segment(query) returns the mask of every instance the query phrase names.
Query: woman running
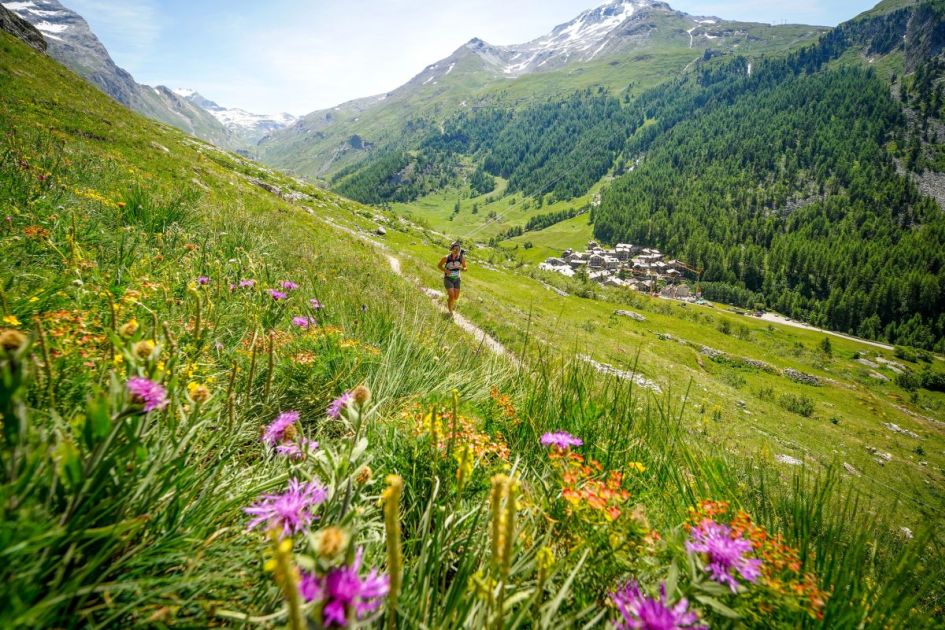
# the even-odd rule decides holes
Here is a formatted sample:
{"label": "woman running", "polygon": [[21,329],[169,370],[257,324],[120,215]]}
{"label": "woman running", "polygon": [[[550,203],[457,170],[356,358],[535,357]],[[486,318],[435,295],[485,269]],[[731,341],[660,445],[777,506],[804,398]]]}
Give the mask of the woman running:
{"label": "woman running", "polygon": [[461,248],[461,241],[453,242],[450,248],[450,253],[439,261],[438,267],[444,274],[444,285],[448,294],[448,299],[447,304],[450,315],[452,315],[455,302],[458,300],[460,293],[460,272],[466,270],[467,266],[464,254]]}

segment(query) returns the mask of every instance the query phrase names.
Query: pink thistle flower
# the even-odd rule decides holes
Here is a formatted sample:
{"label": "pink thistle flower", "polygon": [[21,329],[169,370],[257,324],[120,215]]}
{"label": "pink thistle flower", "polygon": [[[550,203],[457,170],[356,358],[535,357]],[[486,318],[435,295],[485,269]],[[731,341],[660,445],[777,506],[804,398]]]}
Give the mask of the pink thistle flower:
{"label": "pink thistle flower", "polygon": [[317,441],[306,439],[302,439],[300,444],[293,442],[284,442],[276,447],[277,454],[296,461],[302,460],[307,453],[318,449],[319,445]]}
{"label": "pink thistle flower", "polygon": [[294,478],[289,481],[287,490],[281,494],[265,494],[252,506],[244,508],[244,512],[254,517],[246,528],[250,530],[262,524],[280,528],[283,536],[293,535],[307,528],[317,517],[314,513],[314,508],[328,498],[328,488],[313,482],[303,483]]}
{"label": "pink thistle flower", "polygon": [[301,316],[297,316],[292,319],[293,325],[303,329],[307,329],[312,325],[316,325],[316,320],[311,317]]}
{"label": "pink thistle flower", "polygon": [[690,540],[686,542],[686,549],[691,553],[704,553],[708,562],[706,569],[714,581],[728,585],[734,594],[739,584],[735,578],[735,572],[749,582],[754,583],[760,575],[761,560],[745,556],[753,550],[752,542],[734,533],[728,526],[706,519],[698,526],[691,530]]}
{"label": "pink thistle flower", "polygon": [[323,308],[323,307],[319,301],[315,298],[310,298],[309,303],[312,309],[317,310]]}
{"label": "pink thistle flower", "polygon": [[140,377],[132,377],[127,382],[127,389],[131,396],[134,402],[144,405],[144,411],[149,412],[153,410],[163,410],[168,404],[167,394],[164,387],[146,378]]}
{"label": "pink thistle flower", "polygon": [[197,283],[200,285],[205,286],[209,284],[210,282],[210,278],[206,276],[201,276],[197,278]]}
{"label": "pink thistle flower", "polygon": [[540,439],[540,443],[545,446],[553,446],[563,450],[567,449],[572,446],[582,446],[583,440],[563,431],[557,432],[549,432],[544,434]]}
{"label": "pink thistle flower", "polygon": [[667,602],[665,582],[660,585],[660,595],[658,599],[645,596],[640,590],[636,581],[631,581],[621,589],[610,595],[622,618],[615,625],[622,630],[675,630],[680,629],[707,630],[707,626],[697,625],[699,620],[696,613],[688,610],[688,601],[684,598],[671,607]]}
{"label": "pink thistle flower", "polygon": [[287,294],[285,292],[279,291],[275,289],[270,289],[267,291],[274,301],[278,301],[283,300],[287,298]]}
{"label": "pink thistle flower", "polygon": [[381,574],[375,567],[363,579],[360,575],[363,553],[363,548],[359,548],[351,565],[332,568],[323,576],[301,571],[301,578],[299,588],[300,593],[307,602],[316,601],[322,604],[322,614],[326,626],[346,627],[349,623],[362,620],[369,614],[378,609],[389,592],[389,576]]}
{"label": "pink thistle flower", "polygon": [[242,279],[239,283],[239,288],[252,288],[256,285],[255,280],[251,279]]}
{"label": "pink thistle flower", "polygon": [[327,409],[327,415],[332,418],[339,418],[342,411],[353,402],[353,396],[351,392],[346,392],[332,402]]}
{"label": "pink thistle flower", "polygon": [[280,284],[281,287],[286,290],[289,291],[295,290],[299,288],[299,285],[291,281],[282,281]]}
{"label": "pink thistle flower", "polygon": [[283,441],[288,428],[295,425],[298,421],[300,416],[299,412],[295,411],[287,411],[279,414],[273,422],[268,425],[262,437],[262,441],[269,446],[273,446]]}

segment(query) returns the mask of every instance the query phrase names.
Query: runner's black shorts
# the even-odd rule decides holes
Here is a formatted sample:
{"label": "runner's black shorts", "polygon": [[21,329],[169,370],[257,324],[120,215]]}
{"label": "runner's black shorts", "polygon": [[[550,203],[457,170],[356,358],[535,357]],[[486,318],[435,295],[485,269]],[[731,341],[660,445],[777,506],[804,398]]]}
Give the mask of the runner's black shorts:
{"label": "runner's black shorts", "polygon": [[444,276],[444,285],[447,290],[452,289],[460,289],[460,278],[456,277]]}

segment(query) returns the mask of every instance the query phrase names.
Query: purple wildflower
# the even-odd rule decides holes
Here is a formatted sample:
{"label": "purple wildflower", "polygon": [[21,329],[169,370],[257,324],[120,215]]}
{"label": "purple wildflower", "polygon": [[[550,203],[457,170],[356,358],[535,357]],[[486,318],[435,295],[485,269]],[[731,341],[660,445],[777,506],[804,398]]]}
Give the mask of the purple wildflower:
{"label": "purple wildflower", "polygon": [[583,440],[563,431],[545,433],[540,439],[540,443],[545,446],[554,446],[563,450],[573,446],[582,446]]}
{"label": "purple wildflower", "polygon": [[164,409],[168,404],[167,393],[164,387],[146,378],[140,377],[131,377],[127,383],[127,388],[132,397],[133,401],[144,405],[144,411],[147,412]]}
{"label": "purple wildflower", "polygon": [[312,309],[317,310],[323,308],[323,307],[319,301],[319,300],[315,298],[310,298],[309,303]]}
{"label": "purple wildflower", "polygon": [[319,442],[307,439],[302,439],[301,444],[293,442],[285,442],[276,446],[276,452],[280,455],[296,461],[303,459],[306,453],[318,449]]}
{"label": "purple wildflower", "polygon": [[737,591],[738,583],[733,575],[736,571],[745,580],[754,583],[760,575],[761,559],[745,557],[753,548],[750,541],[740,536],[733,536],[731,528],[706,518],[699,526],[692,529],[690,540],[686,542],[686,549],[691,553],[701,553],[706,554],[708,564],[706,568],[715,582],[728,585],[733,593]]}
{"label": "purple wildflower", "polygon": [[229,291],[232,292],[236,290],[237,286],[235,283],[230,283],[228,286]]}
{"label": "purple wildflower", "polygon": [[346,392],[333,401],[329,406],[327,410],[327,416],[334,418],[339,418],[342,411],[353,402],[353,396],[351,392]]}
{"label": "purple wildflower", "polygon": [[282,288],[288,291],[299,289],[299,285],[291,281],[283,281],[279,284]]}
{"label": "purple wildflower", "polygon": [[287,411],[279,414],[273,422],[268,425],[262,437],[262,441],[269,446],[274,446],[285,439],[287,430],[298,422],[300,415],[298,411]]}
{"label": "purple wildflower", "polygon": [[239,288],[253,288],[255,285],[255,280],[251,279],[242,279],[239,283]]}
{"label": "purple wildflower", "polygon": [[[359,548],[351,565],[332,568],[323,577],[302,570],[299,591],[303,598],[308,602],[316,600],[323,603],[322,611],[324,622],[327,627],[335,626],[344,627],[353,621],[360,620],[380,607],[389,591],[389,577],[379,573],[377,569],[371,569],[367,576],[362,578],[359,574],[362,562],[363,548]],[[353,618],[349,618],[349,613],[353,613]]]}
{"label": "purple wildflower", "polygon": [[303,329],[307,329],[312,325],[316,325],[316,320],[311,317],[301,316],[297,316],[292,319],[293,325]]}
{"label": "purple wildflower", "polygon": [[688,601],[684,598],[671,607],[667,603],[665,582],[660,584],[660,595],[658,599],[645,596],[640,590],[636,581],[632,581],[610,596],[623,618],[617,622],[617,627],[623,630],[629,629],[646,630],[672,630],[688,628],[695,630],[706,630],[708,626],[696,625],[699,620],[697,614],[688,610]]}
{"label": "purple wildflower", "polygon": [[210,278],[206,276],[201,276],[197,278],[197,283],[200,285],[208,285],[210,281]]}
{"label": "purple wildflower", "polygon": [[275,289],[268,289],[268,293],[272,298],[272,299],[276,301],[283,300],[287,298],[287,294],[285,292],[279,291]]}
{"label": "purple wildflower", "polygon": [[303,483],[294,478],[289,481],[287,490],[281,494],[268,494],[263,496],[249,508],[244,508],[244,512],[254,517],[247,526],[250,530],[263,523],[281,528],[283,535],[290,535],[300,532],[311,524],[317,517],[313,512],[314,507],[328,499],[328,488],[313,482]]}

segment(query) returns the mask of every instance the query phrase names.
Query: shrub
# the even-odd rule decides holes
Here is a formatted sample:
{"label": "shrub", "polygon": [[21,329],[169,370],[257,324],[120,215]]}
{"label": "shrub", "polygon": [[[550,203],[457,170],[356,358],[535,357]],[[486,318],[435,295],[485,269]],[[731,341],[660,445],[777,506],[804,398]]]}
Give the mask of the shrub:
{"label": "shrub", "polygon": [[918,360],[918,355],[915,349],[907,346],[896,346],[894,349],[894,355],[899,358],[913,363]]}
{"label": "shrub", "polygon": [[810,417],[813,413],[815,408],[814,401],[809,397],[804,395],[786,394],[782,394],[779,400],[779,404],[788,411],[806,417]]}

